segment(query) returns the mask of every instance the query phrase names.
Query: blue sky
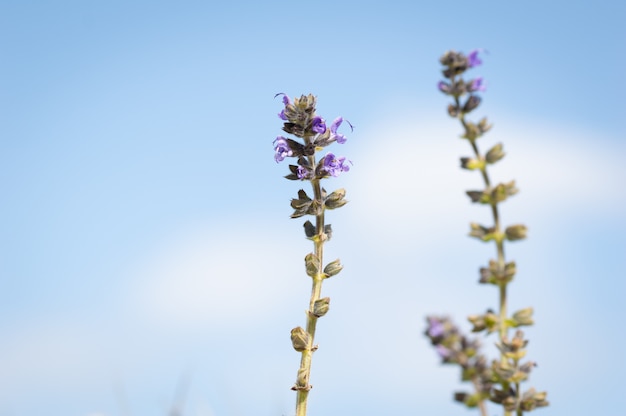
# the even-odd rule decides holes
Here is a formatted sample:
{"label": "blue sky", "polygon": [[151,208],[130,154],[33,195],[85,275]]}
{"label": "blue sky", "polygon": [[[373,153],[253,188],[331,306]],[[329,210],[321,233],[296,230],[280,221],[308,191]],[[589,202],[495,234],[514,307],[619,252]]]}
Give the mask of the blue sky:
{"label": "blue sky", "polygon": [[320,323],[313,369],[310,414],[402,415],[416,413],[457,414],[464,411],[450,400],[458,375],[454,369],[441,366],[422,334],[426,313],[448,313],[464,325],[464,316],[497,306],[496,290],[476,284],[478,270],[492,255],[493,248],[466,237],[469,221],[489,222],[487,209],[470,205],[463,190],[480,186],[480,177],[458,169],[458,157],[468,155],[469,145],[457,138],[461,129],[446,114],[447,99],[435,89],[440,76],[438,58],[447,49],[485,48],[484,65],[474,71],[489,82],[477,115],[487,115],[496,126],[480,143],[483,149],[502,141],[508,156],[491,172],[495,181],[517,180],[521,193],[501,206],[504,223],[527,223],[530,239],[509,246],[507,255],[518,262],[519,273],[510,290],[511,309],[534,306],[537,325],[528,329],[529,358],[540,363],[527,386],[549,391],[550,415],[610,413],[622,403],[610,386],[620,385],[624,364],[613,355],[626,340],[622,328],[626,243],[624,143],[626,5],[615,1],[489,2],[244,2],[30,2],[0,1],[0,203],[0,415],[112,416],[165,415],[172,402],[184,403],[185,416],[292,415],[295,398],[291,390],[299,360],[289,343],[289,329],[303,324],[310,287],[301,260],[311,249],[298,220],[289,220],[289,202],[302,184],[285,181],[286,165],[273,162],[272,140],[281,133],[277,92],[318,95],[318,112],[329,120],[341,114],[356,126],[344,146],[333,150],[354,161],[353,170],[327,183],[327,189],[346,187],[350,204],[328,216],[336,233],[326,249],[330,260],[340,256],[346,270],[325,283],[324,294],[332,298],[331,312]]}

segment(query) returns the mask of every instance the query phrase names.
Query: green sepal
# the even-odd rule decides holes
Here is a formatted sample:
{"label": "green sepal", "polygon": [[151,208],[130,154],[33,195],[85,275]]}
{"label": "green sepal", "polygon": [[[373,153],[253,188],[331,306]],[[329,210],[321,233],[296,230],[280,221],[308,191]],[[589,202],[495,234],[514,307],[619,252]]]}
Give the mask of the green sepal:
{"label": "green sepal", "polygon": [[330,209],[334,209],[339,208],[345,205],[348,201],[344,199],[346,194],[346,190],[342,188],[337,190],[333,192],[325,198],[325,204],[326,208]]}
{"label": "green sepal", "polygon": [[307,350],[309,347],[310,339],[310,335],[301,327],[296,327],[291,330],[291,339],[293,348],[297,351],[300,352]]}
{"label": "green sepal", "polygon": [[508,183],[499,183],[496,187],[487,189],[483,191],[466,191],[466,193],[474,203],[489,204],[496,204],[505,200],[510,196],[517,194],[518,190],[515,186],[515,180]]}
{"label": "green sepal", "polygon": [[316,233],[316,229],[314,225],[309,221],[307,220],[303,225],[305,232],[306,237],[309,238],[309,239],[314,237]]}
{"label": "green sepal", "polygon": [[488,310],[484,315],[472,315],[468,316],[468,321],[473,324],[472,332],[480,332],[486,330],[488,334],[497,331],[499,328],[499,318],[492,310]]}
{"label": "green sepal", "polygon": [[318,318],[323,316],[328,312],[330,299],[329,297],[325,297],[317,300],[314,303],[313,311],[313,315]]}
{"label": "green sepal", "polygon": [[549,403],[546,399],[547,395],[547,392],[536,392],[534,388],[530,388],[528,391],[524,392],[521,399],[520,406],[521,410],[527,412],[531,411],[539,407],[544,407],[549,405]]}
{"label": "green sepal", "polygon": [[488,164],[493,164],[502,159],[505,155],[506,154],[502,151],[503,145],[499,143],[495,145],[487,152],[486,156],[485,154],[485,159]]}
{"label": "green sepal", "polygon": [[328,278],[338,274],[343,268],[343,267],[340,263],[339,259],[336,260],[329,263],[328,263],[324,269],[324,274],[325,278]]}
{"label": "green sepal", "polygon": [[498,262],[494,260],[490,260],[488,268],[480,268],[480,275],[481,277],[479,281],[481,283],[487,283],[497,285],[501,283],[507,283],[513,280],[513,278],[516,272],[516,265],[515,260],[505,264],[505,267],[502,273],[499,269]]}
{"label": "green sepal", "polygon": [[460,160],[461,164],[461,168],[469,170],[481,169],[480,170],[484,169],[485,165],[485,161],[481,159],[477,159],[465,157],[461,157]]}
{"label": "green sepal", "polygon": [[331,239],[332,235],[332,228],[331,224],[326,224],[324,227],[324,233],[326,236],[325,242]]}
{"label": "green sepal", "polygon": [[471,230],[468,236],[474,237],[486,242],[495,239],[495,227],[491,227],[487,228],[477,223],[470,223]]}
{"label": "green sepal", "polygon": [[290,205],[294,209],[294,213],[291,216],[291,218],[297,218],[305,215],[309,213],[313,200],[307,195],[305,191],[302,189],[298,191],[298,199],[292,199]]}
{"label": "green sepal", "polygon": [[524,239],[527,237],[527,227],[522,224],[516,224],[506,228],[505,233],[506,237],[508,241],[516,241]]}
{"label": "green sepal", "polygon": [[522,326],[529,326],[535,324],[532,318],[533,312],[533,307],[529,307],[518,311],[514,313],[512,317],[507,321],[510,321],[510,326],[515,328]]}
{"label": "green sepal", "polygon": [[471,191],[466,191],[466,193],[470,198],[473,203],[490,204],[491,202],[491,198],[489,193],[485,191],[477,191],[473,190]]}
{"label": "green sepal", "polygon": [[320,271],[319,268],[319,259],[315,254],[311,253],[310,253],[305,256],[306,274],[313,278],[314,278],[318,276]]}
{"label": "green sepal", "polygon": [[519,191],[515,186],[515,180],[507,183],[501,183],[496,186],[491,192],[491,198],[494,203],[501,202],[505,200],[510,196],[515,194]]}

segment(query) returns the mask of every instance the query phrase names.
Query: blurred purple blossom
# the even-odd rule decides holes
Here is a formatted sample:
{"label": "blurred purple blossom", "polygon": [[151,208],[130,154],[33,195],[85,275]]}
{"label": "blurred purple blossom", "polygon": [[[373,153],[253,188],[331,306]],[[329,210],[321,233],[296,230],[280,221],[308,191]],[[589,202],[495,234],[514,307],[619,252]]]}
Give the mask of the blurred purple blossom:
{"label": "blurred purple blossom", "polygon": [[478,66],[482,64],[482,60],[478,57],[478,53],[483,52],[483,49],[475,49],[471,51],[470,51],[468,55],[468,66],[471,68]]}
{"label": "blurred purple blossom", "polygon": [[444,326],[442,322],[434,318],[428,318],[429,322],[428,335],[431,337],[435,338],[443,335],[445,331],[444,330]]}
{"label": "blurred purple blossom", "polygon": [[485,91],[486,89],[486,81],[485,83],[483,77],[477,77],[471,81],[468,87],[468,91],[470,92],[479,91]]}
{"label": "blurred purple blossom", "polygon": [[451,355],[451,353],[450,349],[447,348],[440,344],[439,344],[435,346],[435,348],[439,356],[444,359],[449,358]]}

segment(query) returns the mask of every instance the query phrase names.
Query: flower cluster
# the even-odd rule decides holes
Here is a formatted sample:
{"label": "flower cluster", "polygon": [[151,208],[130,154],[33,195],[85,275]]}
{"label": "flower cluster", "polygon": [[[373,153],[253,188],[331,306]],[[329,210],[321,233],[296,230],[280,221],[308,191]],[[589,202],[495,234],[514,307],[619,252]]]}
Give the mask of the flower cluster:
{"label": "flower cluster", "polygon": [[[280,93],[275,96],[281,96],[284,107],[277,116],[284,121],[282,130],[302,140],[296,140],[279,135],[274,141],[275,161],[280,162],[289,157],[296,158],[297,163],[289,166],[290,172],[285,178],[292,180],[308,181],[313,189],[310,197],[304,189],[299,189],[297,198],[292,198],[290,206],[294,209],[291,218],[297,218],[309,215],[315,217],[314,223],[308,220],[303,224],[306,237],[313,242],[313,251],[305,256],[305,271],[312,281],[311,295],[305,326],[292,328],[291,337],[293,349],[301,354],[300,366],[292,390],[296,391],[296,416],[306,416],[308,394],[311,389],[310,376],[312,357],[318,346],[315,341],[317,321],[329,312],[330,297],[321,297],[322,284],[325,280],[338,274],[344,268],[338,259],[325,264],[323,258],[324,244],[330,240],[332,235],[332,226],[325,222],[326,218],[325,211],[340,208],[347,203],[345,189],[337,189],[329,194],[321,185],[321,180],[328,177],[335,177],[350,170],[351,162],[330,152],[316,160],[316,152],[335,142],[342,144],[346,142],[346,137],[338,131],[344,121],[343,117],[337,117],[328,127],[324,118],[316,114],[316,97],[312,95],[304,96],[291,100],[285,93]],[[352,128],[351,124],[346,122]]]}
{"label": "flower cluster", "polygon": [[444,364],[458,364],[462,371],[462,380],[472,382],[475,390],[473,394],[462,392],[455,392],[455,400],[463,403],[470,407],[480,406],[484,400],[489,398],[492,385],[492,373],[484,356],[479,354],[480,344],[478,340],[467,338],[448,317],[427,316],[428,327],[425,332]]}
{"label": "flower cluster", "polygon": [[[464,81],[460,76],[468,69],[481,65],[482,61],[478,55],[483,49],[477,49],[472,51],[466,56],[462,53],[454,51],[447,51],[440,59],[440,63],[446,67],[442,72],[447,81],[440,81],[437,88],[442,92],[455,98],[455,104],[448,107],[448,112],[452,117],[456,117],[463,113],[468,113],[477,108],[480,103],[480,97],[473,93],[486,91],[486,81],[481,77],[477,77],[468,81]],[[464,103],[460,103],[459,98],[469,92],[469,96]],[[484,124],[482,134],[489,129]]]}
{"label": "flower cluster", "polygon": [[337,117],[328,127],[325,119],[315,113],[316,97],[312,95],[304,96],[291,100],[285,93],[280,93],[275,96],[282,96],[284,107],[278,115],[284,122],[283,130],[303,140],[303,143],[280,135],[274,140],[275,160],[278,163],[289,157],[297,158],[297,164],[289,166],[291,173],[285,177],[292,180],[308,180],[319,179],[329,176],[337,177],[340,173],[349,171],[351,163],[344,157],[337,157],[332,153],[328,153],[315,164],[314,153],[335,142],[342,144],[346,142],[347,138],[337,131],[345,120],[352,130],[352,125],[341,117]]}
{"label": "flower cluster", "polygon": [[472,157],[461,157],[460,162],[463,169],[480,171],[485,189],[465,191],[472,202],[489,206],[493,217],[493,225],[486,226],[471,222],[469,236],[484,242],[495,242],[497,258],[489,261],[489,266],[480,268],[480,283],[495,285],[499,291],[499,311],[488,310],[482,314],[473,314],[468,317],[474,333],[498,334],[499,360],[494,360],[488,369],[483,355],[475,355],[476,342],[470,341],[460,334],[457,328],[445,318],[429,317],[426,334],[445,363],[455,363],[463,368],[463,380],[472,380],[475,388],[475,394],[458,393],[455,398],[469,406],[479,406],[482,416],[487,416],[486,400],[499,404],[504,408],[504,416],[517,415],[548,405],[545,392],[537,392],[532,388],[524,392],[519,384],[527,379],[535,363],[531,361],[523,363],[527,341],[519,329],[509,341],[509,331],[514,328],[533,325],[533,309],[529,307],[515,312],[510,316],[507,311],[507,289],[517,272],[515,261],[506,262],[503,243],[523,240],[527,234],[527,227],[521,223],[503,227],[498,205],[518,192],[515,181],[493,184],[490,179],[488,168],[505,157],[502,144],[498,143],[485,153],[481,155],[477,140],[492,128],[485,117],[476,123],[466,119],[466,115],[476,109],[482,101],[476,93],[487,89],[482,76],[465,81],[463,77],[466,71],[482,64],[479,54],[483,51],[477,48],[467,55],[454,51],[448,51],[440,59],[445,79],[438,83],[438,89],[454,101],[448,105],[448,114],[461,122],[464,132],[461,137],[469,141],[473,152]]}

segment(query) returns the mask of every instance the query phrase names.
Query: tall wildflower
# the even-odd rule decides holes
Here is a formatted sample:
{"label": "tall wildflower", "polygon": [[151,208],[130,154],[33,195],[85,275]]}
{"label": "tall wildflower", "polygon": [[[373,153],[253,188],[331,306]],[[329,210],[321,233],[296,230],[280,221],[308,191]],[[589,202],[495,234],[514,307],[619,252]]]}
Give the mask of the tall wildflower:
{"label": "tall wildflower", "polygon": [[[480,171],[485,187],[481,190],[471,190],[466,192],[472,202],[488,206],[493,216],[493,225],[487,226],[471,222],[469,235],[484,242],[495,242],[496,258],[489,261],[488,266],[480,268],[480,283],[496,286],[499,294],[499,310],[495,312],[489,309],[485,313],[472,315],[467,318],[473,326],[472,332],[498,333],[497,347],[501,356],[487,365],[487,360],[479,351],[480,345],[477,340],[471,340],[462,335],[457,327],[446,317],[428,316],[426,334],[444,363],[458,364],[462,370],[462,380],[472,382],[475,393],[457,392],[454,399],[470,407],[478,407],[483,416],[487,416],[486,400],[502,405],[505,416],[518,415],[548,405],[546,392],[538,392],[531,388],[523,392],[520,383],[525,381],[536,364],[531,361],[522,362],[528,341],[519,327],[533,325],[533,309],[529,307],[515,312],[509,316],[507,309],[507,290],[516,273],[515,261],[506,261],[503,243],[525,239],[527,232],[527,226],[520,224],[505,227],[501,224],[499,204],[518,192],[514,181],[492,184],[487,167],[500,161],[505,155],[501,142],[495,145],[485,154],[480,153],[477,140],[492,128],[485,117],[476,124],[465,117],[480,105],[482,99],[476,94],[487,89],[482,77],[465,80],[463,76],[467,70],[483,64],[479,56],[482,51],[478,49],[470,52],[467,56],[460,52],[448,51],[440,59],[445,79],[438,83],[438,89],[454,101],[448,105],[448,114],[460,121],[464,131],[461,137],[467,140],[473,151],[473,156],[460,158],[463,169]],[[509,331],[516,328],[514,336],[510,338]]]}
{"label": "tall wildflower", "polygon": [[302,355],[295,383],[291,390],[297,391],[296,406],[296,416],[306,416],[308,394],[312,387],[309,382],[313,352],[319,347],[314,343],[317,321],[328,312],[330,297],[321,297],[322,281],[339,273],[343,267],[338,259],[329,263],[324,266],[323,257],[324,243],[331,239],[332,231],[331,225],[325,223],[325,211],[339,208],[346,204],[344,189],[339,189],[329,194],[319,183],[324,179],[338,176],[343,172],[349,171],[351,163],[344,157],[339,157],[330,152],[319,158],[316,153],[335,142],[342,144],[346,142],[346,136],[337,132],[344,120],[340,117],[336,118],[328,128],[325,119],[316,114],[316,97],[311,94],[292,100],[286,95],[280,92],[284,107],[277,116],[284,121],[283,131],[294,136],[300,140],[279,136],[274,141],[275,159],[278,163],[288,158],[295,158],[295,164],[289,164],[290,173],[284,177],[291,180],[309,181],[314,195],[309,196],[304,189],[299,190],[297,198],[291,199],[291,206],[294,210],[290,218],[297,218],[309,215],[315,218],[315,224],[308,220],[304,224],[305,236],[313,242],[314,250],[305,256],[305,272],[312,280],[312,290],[306,317],[306,328],[298,327],[291,330],[292,347]]}

